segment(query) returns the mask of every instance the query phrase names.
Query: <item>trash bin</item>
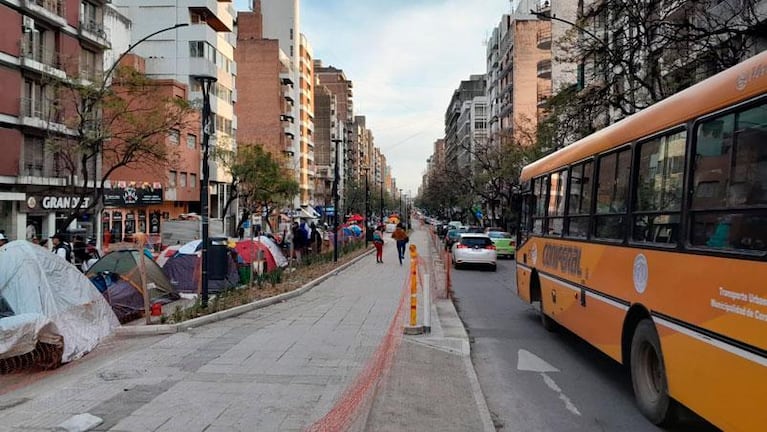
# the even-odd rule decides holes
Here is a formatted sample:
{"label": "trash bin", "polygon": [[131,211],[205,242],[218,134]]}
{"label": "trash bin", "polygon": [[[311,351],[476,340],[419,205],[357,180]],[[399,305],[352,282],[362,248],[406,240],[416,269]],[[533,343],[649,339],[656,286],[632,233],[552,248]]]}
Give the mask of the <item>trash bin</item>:
{"label": "trash bin", "polygon": [[225,280],[228,272],[228,244],[226,237],[213,237],[209,239],[208,258],[208,280]]}

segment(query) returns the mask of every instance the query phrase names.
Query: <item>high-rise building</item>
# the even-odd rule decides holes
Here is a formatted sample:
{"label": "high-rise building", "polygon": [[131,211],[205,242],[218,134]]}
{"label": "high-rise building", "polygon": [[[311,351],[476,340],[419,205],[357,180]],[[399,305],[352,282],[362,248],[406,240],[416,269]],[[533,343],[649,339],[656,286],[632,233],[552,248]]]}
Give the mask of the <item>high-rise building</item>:
{"label": "high-rise building", "polygon": [[[461,121],[465,121],[470,114],[462,116],[463,112],[473,111],[473,106],[482,106],[485,111],[485,107],[484,97],[486,90],[486,75],[471,75],[469,79],[461,81],[458,88],[454,91],[452,97],[445,114],[445,151],[446,163],[456,168],[465,167],[468,162],[467,157],[469,148],[461,147],[472,141],[464,141],[463,136],[468,136]],[[475,98],[479,98],[475,105],[473,102]]]}
{"label": "high-rise building", "polygon": [[238,99],[235,107],[239,125],[238,132],[238,146],[255,144],[260,145],[277,159],[285,161],[286,167],[292,169],[297,176],[297,171],[293,165],[293,157],[297,152],[298,120],[293,63],[281,48],[278,40],[263,38],[263,19],[260,2],[256,1],[253,5],[253,11],[239,12],[237,16],[237,48],[235,52],[235,60],[240,72],[236,88]]}
{"label": "high-rise building", "polygon": [[279,41],[280,48],[292,62],[292,71],[296,74],[291,78],[295,86],[293,98],[297,105],[297,120],[299,136],[296,137],[297,141],[293,164],[296,170],[300,191],[296,206],[313,204],[314,182],[315,173],[314,160],[314,79],[312,49],[306,37],[301,34],[300,9],[300,0],[260,0],[261,12],[263,16],[263,37]]}
{"label": "high-rise building", "polygon": [[[202,3],[189,0],[114,0],[113,4],[133,23],[131,44],[158,30],[182,23],[190,25],[163,33],[143,42],[132,51],[145,59],[147,75],[151,78],[174,80],[188,85],[190,90],[188,97],[190,101],[202,101],[202,89],[195,76],[201,75],[217,77],[217,82],[212,86],[210,101],[213,130],[210,139],[210,148],[225,151],[236,151],[237,120],[234,111],[237,68],[233,58],[236,41],[234,33],[234,11],[231,3],[226,1],[207,3]],[[230,176],[223,164],[217,158],[210,158],[210,218],[225,218],[230,226],[236,216],[236,208],[230,206],[227,215],[222,214],[228,201]]]}
{"label": "high-rise building", "polygon": [[56,83],[67,80],[98,78],[103,71],[103,51],[111,46],[103,25],[104,10],[107,6],[102,1],[48,0],[40,1],[0,2],[0,118],[0,207],[0,227],[10,239],[25,239],[28,226],[33,226],[37,235],[49,235],[70,228],[86,229],[86,235],[95,235],[96,214],[89,213],[65,227],[66,216],[73,207],[80,204],[75,196],[82,181],[76,174],[77,170],[67,169],[61,154],[45,142],[77,134],[64,123],[71,114],[55,93]]}

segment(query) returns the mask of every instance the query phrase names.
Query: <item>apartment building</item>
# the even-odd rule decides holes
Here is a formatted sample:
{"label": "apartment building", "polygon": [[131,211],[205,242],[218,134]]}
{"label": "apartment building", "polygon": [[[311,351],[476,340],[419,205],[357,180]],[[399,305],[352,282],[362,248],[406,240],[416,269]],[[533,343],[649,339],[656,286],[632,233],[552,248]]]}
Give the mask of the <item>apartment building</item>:
{"label": "apartment building", "polygon": [[[486,90],[486,75],[471,75],[469,79],[461,81],[458,87],[453,93],[452,97],[445,114],[445,151],[446,163],[456,168],[466,166],[465,155],[466,151],[460,147],[463,142],[459,131],[461,128],[461,117],[465,110],[471,110],[471,102],[476,98],[480,98],[484,97]],[[469,105],[464,104],[469,101]]]}
{"label": "apartment building", "polygon": [[295,100],[295,74],[292,61],[281,48],[278,40],[263,38],[263,17],[260,7],[260,2],[254,2],[254,10],[247,12],[239,12],[237,16],[237,48],[235,52],[235,60],[241,72],[237,81],[236,91],[238,96],[235,111],[240,126],[237,131],[239,147],[254,144],[261,145],[276,158],[284,161],[286,167],[293,168],[293,156],[297,154],[298,118],[297,104]]}
{"label": "apartment building", "polygon": [[72,106],[57,103],[56,83],[71,79],[96,79],[102,70],[102,58],[104,50],[110,47],[110,39],[103,26],[105,2],[93,0],[31,0],[13,1],[1,0],[0,5],[0,127],[0,146],[3,156],[0,160],[0,227],[10,239],[24,239],[33,228],[36,235],[48,236],[68,228],[83,228],[87,235],[94,235],[96,214],[88,213],[64,227],[66,216],[73,207],[81,204],[76,197],[81,179],[71,175],[74,167],[66,167],[62,155],[46,145],[46,141],[75,136],[76,132],[67,125],[67,120],[72,113]]}
{"label": "apartment building", "polygon": [[514,13],[503,15],[499,24],[493,31],[487,45],[487,90],[489,109],[489,138],[494,142],[504,139],[513,139],[522,143],[535,134],[539,116],[543,114],[539,110],[552,91],[552,78],[551,23],[537,20],[529,11],[541,8],[541,2],[529,0],[522,0]]}
{"label": "apartment building", "polygon": [[334,201],[332,193],[335,176],[335,145],[332,141],[337,132],[338,122],[337,116],[338,106],[336,95],[327,87],[318,83],[315,90],[315,132],[314,136],[315,150],[315,165],[316,169],[315,184],[315,208],[320,208],[318,212],[322,214],[331,211]]}
{"label": "apartment building", "polygon": [[[202,103],[202,89],[195,75],[214,76],[217,80],[212,87],[210,100],[213,129],[209,144],[211,148],[226,151],[236,151],[237,119],[234,110],[237,97],[236,86],[237,67],[233,57],[237,39],[234,34],[234,10],[231,2],[225,1],[200,2],[195,0],[114,0],[113,5],[133,23],[131,38],[132,44],[158,30],[180,24],[188,24],[188,26],[165,32],[143,42],[132,51],[145,59],[147,75],[152,78],[174,80],[189,86],[188,100]],[[231,177],[222,163],[214,158],[210,159],[210,218],[215,219],[226,218],[226,224],[231,227],[236,214],[236,208],[232,205],[225,216],[223,212],[228,199]]]}
{"label": "apartment building", "polygon": [[300,189],[299,195],[293,207],[305,206],[314,203],[314,179],[316,172],[314,165],[314,85],[313,56],[312,49],[306,37],[301,33],[300,0],[260,0],[260,6],[263,17],[263,37],[278,40],[280,48],[288,57],[291,61],[295,75],[290,78],[295,85],[293,98],[297,105],[297,116],[298,132],[295,145],[296,151],[293,156],[292,166],[295,170]]}

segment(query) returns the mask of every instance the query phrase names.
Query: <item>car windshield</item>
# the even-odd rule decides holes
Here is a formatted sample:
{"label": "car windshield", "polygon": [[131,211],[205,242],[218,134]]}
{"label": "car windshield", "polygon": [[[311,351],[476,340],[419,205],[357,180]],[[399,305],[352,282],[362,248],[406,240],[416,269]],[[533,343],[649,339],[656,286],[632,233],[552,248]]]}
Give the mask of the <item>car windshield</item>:
{"label": "car windshield", "polygon": [[511,238],[511,234],[507,232],[493,231],[487,233],[487,235],[491,238]]}
{"label": "car windshield", "polygon": [[453,238],[457,238],[460,234],[461,233],[457,230],[453,229],[453,230],[448,231],[447,236]]}
{"label": "car windshield", "polygon": [[491,243],[490,239],[482,237],[471,237],[463,236],[461,239],[461,244],[470,247],[483,247],[487,246]]}

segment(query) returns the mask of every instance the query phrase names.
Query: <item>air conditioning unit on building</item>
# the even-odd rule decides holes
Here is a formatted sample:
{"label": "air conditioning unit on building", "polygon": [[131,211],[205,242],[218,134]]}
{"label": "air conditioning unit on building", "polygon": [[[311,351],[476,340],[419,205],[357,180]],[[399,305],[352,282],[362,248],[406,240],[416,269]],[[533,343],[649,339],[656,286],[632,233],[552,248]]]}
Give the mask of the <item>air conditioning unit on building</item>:
{"label": "air conditioning unit on building", "polygon": [[22,25],[24,30],[27,31],[31,31],[35,29],[35,23],[33,18],[28,16],[23,16],[23,20]]}

